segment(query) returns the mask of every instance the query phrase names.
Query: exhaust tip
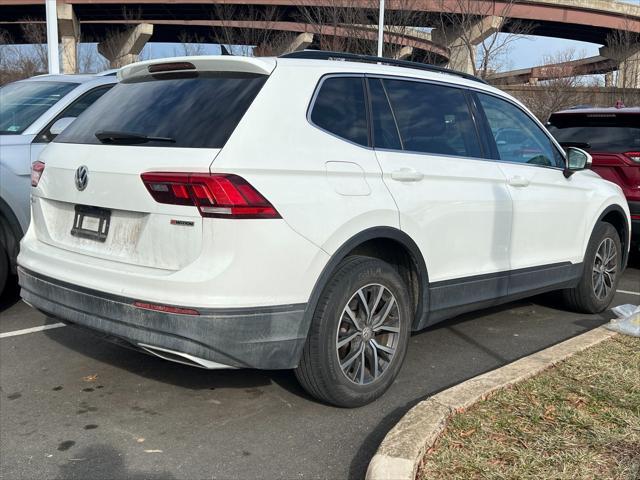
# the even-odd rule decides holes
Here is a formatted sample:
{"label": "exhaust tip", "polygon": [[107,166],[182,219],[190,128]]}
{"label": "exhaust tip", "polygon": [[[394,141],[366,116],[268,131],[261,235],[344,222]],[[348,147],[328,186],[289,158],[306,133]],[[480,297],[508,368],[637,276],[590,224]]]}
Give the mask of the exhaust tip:
{"label": "exhaust tip", "polygon": [[236,367],[231,366],[212,361],[191,355],[186,353],[164,348],[141,343],[136,345],[146,352],[150,354],[166,360],[191,366],[210,370],[221,369],[235,369]]}

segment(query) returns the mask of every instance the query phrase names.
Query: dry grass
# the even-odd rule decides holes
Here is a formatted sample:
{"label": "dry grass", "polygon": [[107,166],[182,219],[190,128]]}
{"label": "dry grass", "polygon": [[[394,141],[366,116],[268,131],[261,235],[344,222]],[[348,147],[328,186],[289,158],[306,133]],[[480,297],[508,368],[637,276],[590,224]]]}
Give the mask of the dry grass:
{"label": "dry grass", "polygon": [[640,480],[640,339],[618,336],[596,346],[521,384],[498,393],[461,414],[454,416],[443,435],[425,457],[417,478],[422,480],[443,479],[606,479]]}

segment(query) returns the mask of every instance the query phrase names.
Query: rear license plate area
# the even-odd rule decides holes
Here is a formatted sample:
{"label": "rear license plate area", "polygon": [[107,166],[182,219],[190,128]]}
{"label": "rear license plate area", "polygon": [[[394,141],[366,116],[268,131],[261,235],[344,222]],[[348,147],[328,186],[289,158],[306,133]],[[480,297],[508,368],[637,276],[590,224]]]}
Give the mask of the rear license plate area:
{"label": "rear license plate area", "polygon": [[82,205],[75,205],[75,213],[73,227],[70,233],[72,236],[89,239],[101,242],[105,242],[107,238],[109,230],[111,214],[110,210],[98,207]]}

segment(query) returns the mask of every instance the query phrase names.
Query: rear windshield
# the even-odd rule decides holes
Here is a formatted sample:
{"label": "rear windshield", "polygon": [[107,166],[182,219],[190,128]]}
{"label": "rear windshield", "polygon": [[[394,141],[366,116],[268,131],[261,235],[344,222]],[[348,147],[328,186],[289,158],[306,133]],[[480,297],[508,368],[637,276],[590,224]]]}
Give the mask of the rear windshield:
{"label": "rear windshield", "polygon": [[88,109],[72,125],[56,138],[55,142],[83,144],[101,144],[95,133],[102,132],[116,132],[173,140],[170,142],[152,140],[136,144],[136,146],[154,146],[200,148],[221,148],[226,142],[267,79],[267,76],[240,73],[218,72],[214,73],[202,72],[185,76],[124,82],[119,83]]}
{"label": "rear windshield", "polygon": [[19,82],[6,85],[0,88],[0,134],[20,134],[25,130],[42,115],[79,84],[71,82],[35,81]]}
{"label": "rear windshield", "polygon": [[573,144],[591,151],[619,153],[640,149],[640,115],[623,114],[619,115],[597,115],[589,116],[572,114],[552,116],[548,126],[549,130],[561,144]]}

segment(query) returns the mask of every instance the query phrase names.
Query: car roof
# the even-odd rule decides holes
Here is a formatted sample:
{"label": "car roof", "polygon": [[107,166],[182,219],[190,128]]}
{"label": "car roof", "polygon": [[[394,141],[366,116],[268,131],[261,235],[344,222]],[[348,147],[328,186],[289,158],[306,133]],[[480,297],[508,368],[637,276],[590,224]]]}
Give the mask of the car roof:
{"label": "car roof", "polygon": [[20,82],[49,81],[64,82],[80,84],[96,80],[103,80],[112,76],[115,83],[115,77],[109,71],[96,74],[47,74],[39,75],[26,79],[20,81]]}
{"label": "car roof", "polygon": [[640,114],[640,107],[623,107],[619,108],[615,107],[587,107],[583,108],[579,108],[567,109],[553,113],[552,115],[556,115],[589,114]]}

